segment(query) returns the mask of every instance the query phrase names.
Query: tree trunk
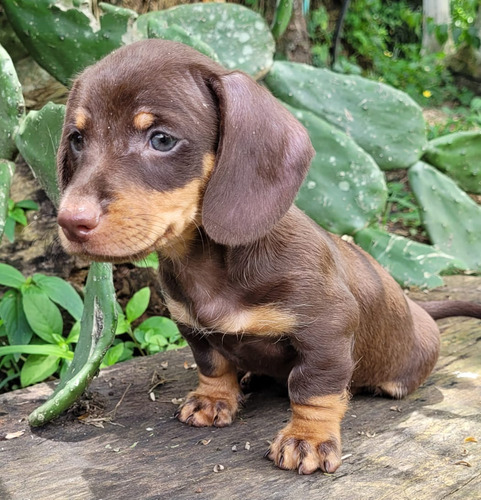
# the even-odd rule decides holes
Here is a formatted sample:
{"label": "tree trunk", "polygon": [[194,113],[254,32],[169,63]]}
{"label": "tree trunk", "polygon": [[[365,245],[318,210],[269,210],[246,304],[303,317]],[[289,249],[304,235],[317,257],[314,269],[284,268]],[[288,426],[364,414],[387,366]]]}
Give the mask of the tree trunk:
{"label": "tree trunk", "polygon": [[[454,46],[451,33],[451,25],[450,0],[423,0],[423,31],[422,50],[423,54],[435,53],[443,51],[448,55],[454,51]],[[440,43],[433,28],[438,28],[446,32],[447,36],[445,43]]]}

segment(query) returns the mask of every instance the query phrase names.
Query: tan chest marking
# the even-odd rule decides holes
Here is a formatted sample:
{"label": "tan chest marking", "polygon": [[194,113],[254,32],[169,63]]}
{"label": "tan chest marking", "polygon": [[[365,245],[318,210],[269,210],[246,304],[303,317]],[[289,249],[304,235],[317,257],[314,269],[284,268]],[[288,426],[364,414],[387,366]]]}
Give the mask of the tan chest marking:
{"label": "tan chest marking", "polygon": [[210,321],[204,325],[191,315],[190,311],[181,303],[168,298],[166,304],[174,320],[197,329],[204,329],[222,332],[228,334],[242,334],[263,335],[263,336],[288,334],[293,331],[297,323],[295,315],[274,305],[269,305],[255,306],[223,314],[219,314],[218,317]]}

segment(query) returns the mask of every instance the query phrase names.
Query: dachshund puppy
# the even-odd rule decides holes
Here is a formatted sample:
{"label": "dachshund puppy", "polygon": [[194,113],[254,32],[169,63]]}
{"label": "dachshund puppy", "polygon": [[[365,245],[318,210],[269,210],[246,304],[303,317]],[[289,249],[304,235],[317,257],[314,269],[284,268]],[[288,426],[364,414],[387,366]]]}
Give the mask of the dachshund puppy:
{"label": "dachshund puppy", "polygon": [[[307,131],[271,94],[242,72],[228,71],[189,47],[169,41],[147,40],[121,48],[82,73],[74,83],[68,102],[62,139],[58,155],[58,175],[62,195],[58,216],[61,240],[67,252],[98,261],[120,262],[140,259],[156,250],[161,258],[160,277],[167,307],[192,349],[199,371],[199,384],[178,410],[178,420],[194,426],[226,426],[232,423],[242,398],[238,380],[238,370],[287,380],[292,412],[291,420],[273,441],[267,456],[279,467],[309,474],[318,469],[333,473],[341,463],[340,425],[348,403],[348,392],[367,390],[397,398],[414,391],[431,372],[439,354],[439,332],[430,314],[409,299],[376,261],[358,247],[324,231],[292,204],[314,154]],[[431,306],[434,315],[443,316],[442,305]]]}

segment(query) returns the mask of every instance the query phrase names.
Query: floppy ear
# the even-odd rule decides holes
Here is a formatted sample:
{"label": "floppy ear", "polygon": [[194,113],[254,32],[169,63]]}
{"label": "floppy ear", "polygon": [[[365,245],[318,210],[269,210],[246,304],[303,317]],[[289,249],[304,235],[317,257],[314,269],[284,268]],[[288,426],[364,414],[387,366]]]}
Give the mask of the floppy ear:
{"label": "floppy ear", "polygon": [[215,166],[205,191],[202,218],[205,231],[216,242],[230,246],[246,244],[264,236],[289,209],[308,170],[314,152],[306,130],[270,93],[245,74],[240,72],[233,72],[225,75],[215,77],[210,83],[218,99],[220,112],[220,134]]}

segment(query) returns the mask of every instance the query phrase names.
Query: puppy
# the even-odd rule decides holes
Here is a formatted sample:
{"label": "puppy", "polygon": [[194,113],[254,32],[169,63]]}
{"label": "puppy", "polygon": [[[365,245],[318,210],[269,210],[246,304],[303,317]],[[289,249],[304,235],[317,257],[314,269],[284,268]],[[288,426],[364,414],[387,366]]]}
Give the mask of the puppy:
{"label": "puppy", "polygon": [[[341,463],[340,424],[347,407],[349,392],[367,390],[397,398],[414,391],[431,372],[439,354],[439,331],[429,313],[408,298],[378,263],[358,247],[324,231],[292,204],[315,153],[305,130],[273,96],[244,73],[227,70],[187,46],[167,41],[150,40],[123,47],[83,72],[74,83],[68,102],[62,139],[58,155],[58,176],[62,195],[58,216],[60,240],[68,252],[99,261],[119,262],[139,259],[156,250],[160,257],[160,277],[167,307],[192,349],[199,371],[199,384],[178,411],[178,420],[194,426],[226,426],[232,423],[242,398],[238,380],[238,370],[287,380],[292,412],[291,420],[273,441],[267,456],[279,467],[309,474],[318,469],[333,473]],[[442,305],[433,304],[430,311],[439,318],[444,314]],[[473,306],[467,313],[479,316],[481,308]]]}

